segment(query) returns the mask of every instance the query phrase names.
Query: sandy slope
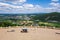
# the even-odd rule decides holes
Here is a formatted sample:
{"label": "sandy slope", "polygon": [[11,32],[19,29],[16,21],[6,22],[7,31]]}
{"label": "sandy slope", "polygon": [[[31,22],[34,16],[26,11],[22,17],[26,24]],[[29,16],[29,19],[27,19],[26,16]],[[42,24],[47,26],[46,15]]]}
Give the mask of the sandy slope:
{"label": "sandy slope", "polygon": [[[60,40],[60,34],[56,34],[55,32],[60,32],[60,30],[50,29],[38,28],[28,28],[28,33],[22,33],[20,32],[22,28],[14,28],[2,29],[0,27],[0,40]],[[11,30],[14,29],[16,31],[14,32],[6,32],[10,30]]]}

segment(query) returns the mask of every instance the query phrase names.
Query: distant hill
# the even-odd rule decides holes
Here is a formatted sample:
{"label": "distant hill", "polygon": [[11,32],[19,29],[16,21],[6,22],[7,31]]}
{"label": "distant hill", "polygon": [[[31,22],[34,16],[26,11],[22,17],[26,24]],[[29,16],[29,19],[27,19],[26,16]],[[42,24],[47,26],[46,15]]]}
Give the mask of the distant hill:
{"label": "distant hill", "polygon": [[42,14],[38,14],[31,19],[37,20],[46,21],[52,20],[57,21],[59,21],[60,23],[60,13],[56,12],[51,12],[53,13],[48,13]]}
{"label": "distant hill", "polygon": [[[29,17],[31,21],[32,19],[34,21],[35,20],[46,21],[50,21],[48,20],[53,21],[51,20],[55,21],[59,21],[60,23],[60,13],[56,12],[51,12],[53,13],[37,13],[33,14],[35,13],[31,14],[0,14],[0,20],[1,18],[4,19],[10,19],[8,18],[12,19],[10,18],[14,19],[18,19],[16,20],[20,19],[25,18],[25,16]],[[22,16],[22,18],[19,17]]]}

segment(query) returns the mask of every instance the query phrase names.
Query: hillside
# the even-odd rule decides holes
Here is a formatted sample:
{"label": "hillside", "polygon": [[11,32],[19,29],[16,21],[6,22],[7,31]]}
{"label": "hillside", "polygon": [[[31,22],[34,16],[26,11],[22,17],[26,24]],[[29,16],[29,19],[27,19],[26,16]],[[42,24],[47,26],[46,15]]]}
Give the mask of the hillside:
{"label": "hillside", "polygon": [[56,12],[51,12],[53,13],[43,13],[31,14],[0,14],[0,26],[4,27],[13,26],[25,26],[23,25],[27,26],[31,26],[31,25],[35,26],[39,25],[40,26],[51,26],[60,27],[60,13]]}

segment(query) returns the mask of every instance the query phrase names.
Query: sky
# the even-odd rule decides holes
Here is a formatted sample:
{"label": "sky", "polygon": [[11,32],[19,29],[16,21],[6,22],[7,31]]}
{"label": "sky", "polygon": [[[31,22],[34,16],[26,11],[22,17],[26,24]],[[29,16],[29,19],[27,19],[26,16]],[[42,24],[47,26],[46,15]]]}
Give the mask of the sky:
{"label": "sky", "polygon": [[43,13],[56,12],[60,12],[60,0],[0,0],[0,13]]}

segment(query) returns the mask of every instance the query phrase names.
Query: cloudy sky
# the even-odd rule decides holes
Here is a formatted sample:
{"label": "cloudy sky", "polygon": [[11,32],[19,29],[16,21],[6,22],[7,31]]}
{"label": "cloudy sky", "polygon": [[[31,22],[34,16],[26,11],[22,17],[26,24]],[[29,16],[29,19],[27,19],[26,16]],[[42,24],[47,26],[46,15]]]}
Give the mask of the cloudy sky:
{"label": "cloudy sky", "polygon": [[0,13],[40,13],[53,12],[60,12],[60,0],[0,0]]}

